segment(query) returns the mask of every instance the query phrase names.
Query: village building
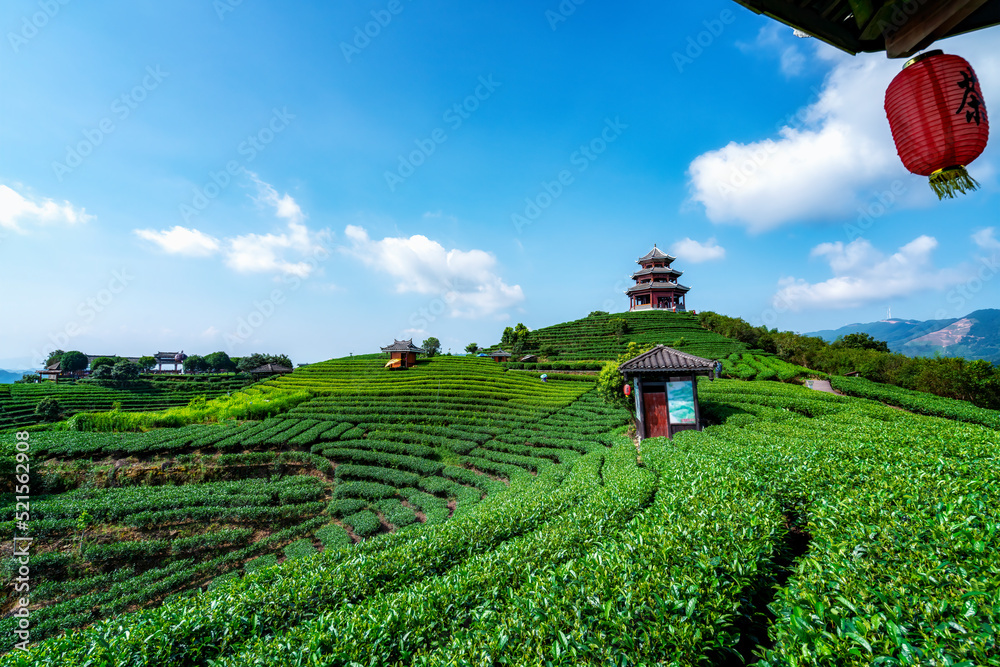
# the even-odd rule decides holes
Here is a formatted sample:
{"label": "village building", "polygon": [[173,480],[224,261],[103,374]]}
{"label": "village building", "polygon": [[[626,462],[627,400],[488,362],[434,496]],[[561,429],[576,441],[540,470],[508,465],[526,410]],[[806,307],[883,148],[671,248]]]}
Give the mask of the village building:
{"label": "village building", "polygon": [[493,350],[487,353],[494,361],[499,362],[504,362],[509,361],[512,355],[509,353],[501,349],[496,349],[498,350]]}
{"label": "village building", "polygon": [[254,378],[256,380],[264,377],[279,376],[288,374],[293,372],[293,369],[283,365],[279,364],[268,363],[251,370],[250,373]]}
{"label": "village building", "polygon": [[671,263],[677,259],[661,250],[654,245],[651,251],[637,260],[641,268],[630,277],[636,281],[626,292],[630,299],[630,311],[637,311],[657,309],[670,310],[674,312],[686,310],[685,295],[691,289],[676,282],[683,272],[671,268]]}
{"label": "village building", "polygon": [[418,353],[425,354],[426,350],[414,345],[411,339],[407,340],[394,340],[392,345],[380,348],[382,352],[386,352],[390,354],[390,361],[384,365],[388,368],[408,368],[416,365],[416,356]]}
{"label": "village building", "polygon": [[660,344],[651,350],[624,362],[619,366],[619,370],[624,376],[627,390],[635,395],[637,435],[640,439],[659,436],[672,438],[675,433],[685,430],[701,430],[702,426],[697,391],[697,376],[702,375],[714,375],[715,361],[684,353]]}

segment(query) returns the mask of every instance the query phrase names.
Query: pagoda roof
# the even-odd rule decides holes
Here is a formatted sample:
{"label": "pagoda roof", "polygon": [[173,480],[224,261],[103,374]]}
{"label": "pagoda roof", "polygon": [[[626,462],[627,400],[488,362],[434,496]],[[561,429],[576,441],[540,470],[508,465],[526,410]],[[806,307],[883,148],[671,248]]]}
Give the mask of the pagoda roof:
{"label": "pagoda roof", "polygon": [[684,293],[688,292],[691,288],[672,282],[642,282],[630,287],[625,293],[630,294],[638,292],[651,291],[675,291]]}
{"label": "pagoda roof", "polygon": [[637,263],[641,263],[645,261],[664,259],[671,262],[677,259],[676,258],[662,251],[654,245],[653,249],[645,255],[641,257],[637,260]]}
{"label": "pagoda roof", "polygon": [[739,4],[758,14],[763,14],[849,53],[868,52],[885,52],[888,58],[908,57],[927,48],[937,40],[995,25],[1000,24],[1000,3],[980,0],[965,1],[917,3],[914,10],[904,3],[887,0],[734,0]]}
{"label": "pagoda roof", "polygon": [[61,371],[61,361],[56,361],[51,364],[45,367],[45,370],[50,371],[56,372],[57,371]]}
{"label": "pagoda roof", "polygon": [[633,279],[641,276],[661,274],[666,274],[679,277],[684,272],[668,267],[650,267],[646,268],[642,268],[631,275]]}
{"label": "pagoda roof", "polygon": [[651,350],[626,361],[619,365],[619,371],[625,375],[643,373],[671,371],[700,372],[709,372],[713,370],[715,365],[714,361],[679,351],[663,345],[658,345]]}
{"label": "pagoda roof", "polygon": [[412,339],[405,340],[394,340],[392,345],[380,348],[384,352],[410,352],[423,353],[427,352],[423,349],[414,345]]}
{"label": "pagoda roof", "polygon": [[251,374],[265,374],[269,373],[274,374],[284,374],[293,372],[293,369],[283,365],[279,364],[268,363],[251,370]]}
{"label": "pagoda roof", "polygon": [[506,352],[501,349],[497,349],[489,352],[487,354],[492,357],[504,356],[508,357],[512,356],[511,353]]}

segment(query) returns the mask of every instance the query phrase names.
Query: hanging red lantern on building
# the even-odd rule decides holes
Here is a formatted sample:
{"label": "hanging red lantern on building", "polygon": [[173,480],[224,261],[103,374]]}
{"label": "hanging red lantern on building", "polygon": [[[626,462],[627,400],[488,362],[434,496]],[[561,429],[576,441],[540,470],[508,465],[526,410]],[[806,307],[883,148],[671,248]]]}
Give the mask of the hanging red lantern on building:
{"label": "hanging red lantern on building", "polygon": [[629,397],[631,393],[631,387],[627,382],[624,386],[624,396]]}
{"label": "hanging red lantern on building", "polygon": [[977,77],[969,63],[959,56],[947,55],[936,49],[909,60],[887,88],[885,99],[885,109],[899,157],[910,172],[929,177],[931,187],[940,199],[978,189],[978,184],[964,168],[983,152],[987,143],[989,130],[986,110]]}

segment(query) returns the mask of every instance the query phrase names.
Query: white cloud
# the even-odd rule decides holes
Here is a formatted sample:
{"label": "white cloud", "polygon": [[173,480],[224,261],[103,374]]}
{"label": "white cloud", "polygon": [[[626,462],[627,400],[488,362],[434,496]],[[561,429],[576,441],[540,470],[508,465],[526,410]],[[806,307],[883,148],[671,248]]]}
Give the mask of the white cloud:
{"label": "white cloud", "polygon": [[799,48],[797,44],[788,44],[788,37],[794,36],[798,37],[797,31],[775,22],[767,22],[759,31],[753,43],[749,44],[740,42],[736,44],[739,49],[745,53],[764,52],[778,54],[780,70],[788,78],[800,75],[803,71],[807,62],[806,57]]}
{"label": "white cloud", "polygon": [[276,189],[271,185],[263,181],[253,172],[247,173],[257,188],[257,195],[253,198],[256,203],[261,206],[273,208],[276,216],[292,223],[300,223],[305,217],[299,205],[289,194],[279,195]]}
{"label": "white cloud", "polygon": [[87,222],[95,218],[90,215],[82,208],[75,208],[68,200],[60,204],[51,199],[26,196],[5,185],[0,185],[0,227],[13,231],[24,232],[23,225],[35,226],[39,225],[60,224],[73,225]]}
{"label": "white cloud", "polygon": [[846,245],[841,242],[819,244],[811,252],[811,256],[826,259],[834,276],[823,282],[811,284],[802,279],[784,278],[779,281],[779,289],[772,299],[773,306],[797,311],[810,308],[845,308],[880,302],[887,299],[932,290],[943,290],[967,280],[971,275],[959,268],[935,270],[930,256],[937,246],[936,238],[923,235],[904,245],[894,254],[887,256],[873,247],[869,241],[859,238]]}
{"label": "white cloud", "polygon": [[157,245],[164,251],[171,254],[176,254],[193,257],[207,257],[217,252],[220,247],[219,240],[196,229],[190,229],[180,226],[175,226],[169,230],[157,231],[150,229],[138,229],[133,232],[141,238]]}
{"label": "white cloud", "polygon": [[395,290],[399,293],[411,292],[439,297],[448,307],[453,317],[476,317],[493,314],[524,301],[524,295],[520,285],[508,286],[496,272],[497,259],[490,253],[480,250],[463,251],[456,249],[447,250],[439,243],[421,235],[408,237],[388,237],[378,241],[372,240],[361,226],[348,225],[344,233],[352,245],[345,250],[379,273],[395,279]]}
{"label": "white cloud", "polygon": [[995,236],[995,227],[988,227],[974,233],[971,238],[978,247],[988,250],[1000,250],[1000,241]]}
{"label": "white cloud", "polygon": [[[885,59],[884,54],[865,54],[849,57],[817,41],[813,56],[832,67],[815,102],[776,124],[775,136],[748,143],[734,142],[696,157],[689,166],[690,200],[703,204],[708,218],[713,222],[739,224],[756,233],[794,222],[841,219],[855,216],[859,208],[900,180],[907,189],[897,206],[908,207],[926,205],[935,201],[923,179],[909,174],[899,161],[883,109],[883,94],[890,81],[900,71],[901,61]],[[1000,58],[989,36],[981,32],[949,40],[974,66],[984,89],[1000,87]],[[995,173],[982,157],[974,166],[981,182]],[[795,58],[789,55],[782,66],[794,68]]]}
{"label": "white cloud", "polygon": [[669,253],[680,258],[687,262],[698,263],[707,261],[720,260],[725,258],[726,249],[718,245],[714,237],[703,244],[690,238],[685,238],[673,244]]}
{"label": "white cloud", "polygon": [[[322,242],[326,236],[325,232],[313,233],[304,225],[290,220],[287,233],[275,234],[247,234],[228,239],[225,254],[225,264],[230,268],[239,272],[273,272],[305,278],[314,270],[316,263],[301,259],[303,256],[313,258],[324,255],[326,251]],[[288,260],[285,255],[293,255],[294,259]]]}
{"label": "white cloud", "polygon": [[313,232],[302,222],[305,217],[300,207],[289,194],[279,196],[276,190],[253,173],[247,173],[257,188],[257,196],[253,198],[259,205],[271,208],[277,218],[288,221],[286,229],[279,233],[256,234],[250,233],[219,239],[197,230],[176,226],[168,230],[158,231],[147,229],[133,231],[137,236],[155,243],[168,253],[199,257],[206,257],[221,252],[225,266],[242,273],[274,273],[306,278],[314,271],[320,259],[327,255],[325,241],[331,236],[327,230]]}

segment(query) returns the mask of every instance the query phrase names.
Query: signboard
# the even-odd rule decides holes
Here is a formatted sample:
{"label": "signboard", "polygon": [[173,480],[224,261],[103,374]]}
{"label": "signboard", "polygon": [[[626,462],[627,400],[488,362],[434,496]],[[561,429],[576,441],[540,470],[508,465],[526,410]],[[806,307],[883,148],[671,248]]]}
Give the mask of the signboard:
{"label": "signboard", "polygon": [[667,403],[670,424],[696,424],[696,416],[693,383],[689,381],[673,381],[666,383]]}

